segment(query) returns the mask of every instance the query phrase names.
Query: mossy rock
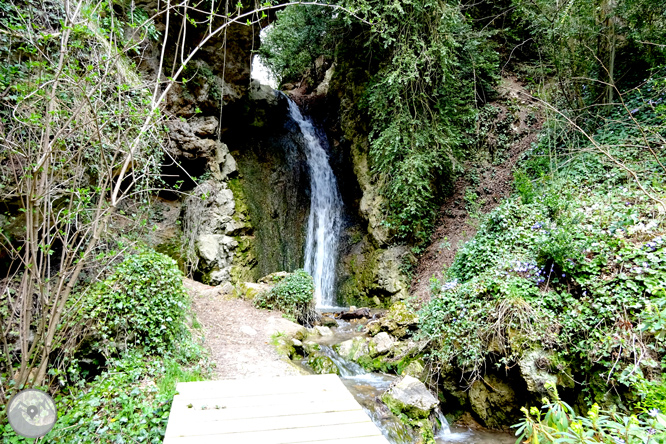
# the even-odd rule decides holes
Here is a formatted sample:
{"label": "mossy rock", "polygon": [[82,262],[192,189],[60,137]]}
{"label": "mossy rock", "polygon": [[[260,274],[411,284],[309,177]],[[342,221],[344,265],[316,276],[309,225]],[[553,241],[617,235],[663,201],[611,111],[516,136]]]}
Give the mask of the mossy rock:
{"label": "mossy rock", "polygon": [[250,301],[252,301],[269,291],[273,287],[265,284],[259,284],[247,282],[243,282],[235,287],[234,296]]}
{"label": "mossy rock", "polygon": [[391,411],[398,415],[404,415],[411,419],[416,420],[427,419],[432,411],[436,408],[439,402],[432,394],[422,382],[410,376],[405,376],[392,385],[381,397],[381,400],[389,407]]}
{"label": "mossy rock", "polygon": [[331,358],[325,355],[320,352],[315,352],[310,355],[308,359],[308,365],[312,368],[315,373],[320,374],[334,374],[339,375],[340,371]]}
{"label": "mossy rock", "polygon": [[424,363],[422,359],[418,359],[412,361],[402,370],[401,375],[408,375],[418,379],[423,382],[425,379],[425,367]]}

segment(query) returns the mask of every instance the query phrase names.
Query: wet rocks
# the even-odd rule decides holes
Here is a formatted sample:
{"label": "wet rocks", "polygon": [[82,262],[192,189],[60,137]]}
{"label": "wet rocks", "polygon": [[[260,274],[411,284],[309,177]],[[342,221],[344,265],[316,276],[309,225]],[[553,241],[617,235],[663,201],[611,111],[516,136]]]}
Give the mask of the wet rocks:
{"label": "wet rocks", "polygon": [[337,321],[333,318],[329,316],[322,316],[319,322],[322,326],[329,327],[337,327]]}
{"label": "wet rocks", "polygon": [[329,327],[323,326],[315,326],[317,327],[313,327],[312,332],[317,335],[326,337],[330,336],[334,336],[332,331]]}
{"label": "wet rocks", "polygon": [[411,376],[407,375],[396,381],[392,385],[381,397],[382,401],[396,414],[403,414],[415,420],[428,418],[432,410],[436,408],[439,402],[430,392],[422,382]]}
{"label": "wet rocks", "polygon": [[308,365],[312,368],[315,373],[320,374],[335,374],[339,375],[340,371],[331,358],[327,356],[320,352],[313,352],[308,358]]}
{"label": "wet rocks", "polygon": [[368,355],[369,351],[368,343],[366,338],[357,337],[352,339],[345,341],[335,346],[334,347],[338,354],[345,359],[352,361],[357,362],[364,356]]}
{"label": "wet rocks", "polygon": [[369,309],[367,308],[362,308],[352,311],[344,312],[340,314],[340,319],[345,320],[360,319],[365,317],[366,318],[370,318],[371,314]]}

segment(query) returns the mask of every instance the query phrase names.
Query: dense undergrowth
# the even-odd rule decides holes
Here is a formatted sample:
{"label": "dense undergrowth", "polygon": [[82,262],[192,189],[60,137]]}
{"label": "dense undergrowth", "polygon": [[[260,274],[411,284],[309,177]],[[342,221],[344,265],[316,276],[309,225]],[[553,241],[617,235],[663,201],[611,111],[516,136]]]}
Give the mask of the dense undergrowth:
{"label": "dense undergrowth", "polygon": [[[643,413],[666,407],[662,377],[666,354],[664,310],[666,303],[666,210],[663,205],[666,154],[659,145],[664,138],[664,79],[657,77],[624,95],[625,102],[606,113],[588,115],[587,127],[573,129],[563,114],[554,114],[546,124],[538,143],[526,152],[515,173],[515,194],[485,216],[475,237],[460,249],[443,282],[431,280],[432,298],[420,311],[420,336],[431,341],[431,357],[437,362],[456,365],[468,380],[480,378],[488,372],[506,370],[531,360],[550,376],[550,384],[560,386],[574,407],[583,411],[597,404],[604,408]],[[612,421],[629,421],[636,434],[593,432],[600,425],[599,406],[577,419],[570,407],[551,392],[552,401],[540,417],[535,409],[528,414],[525,438],[540,437],[541,442],[613,442],[614,438],[640,443],[654,422],[611,413],[602,427],[613,429]],[[552,415],[569,417],[564,426]],[[572,437],[580,431],[588,440]],[[547,427],[559,428],[557,434]]]}
{"label": "dense undergrowth", "polygon": [[[190,320],[189,302],[182,284],[182,276],[174,260],[152,250],[143,250],[127,256],[107,279],[94,285],[80,296],[72,298],[77,314],[77,328],[69,332],[70,342],[76,350],[60,350],[66,356],[50,369],[49,374],[60,385],[55,397],[59,416],[56,426],[48,435],[50,442],[77,443],[124,443],[135,442],[162,443],[176,382],[201,380],[206,378],[210,370],[204,349],[197,340],[197,322]],[[0,424],[4,443],[33,442],[15,435],[4,414]]]}

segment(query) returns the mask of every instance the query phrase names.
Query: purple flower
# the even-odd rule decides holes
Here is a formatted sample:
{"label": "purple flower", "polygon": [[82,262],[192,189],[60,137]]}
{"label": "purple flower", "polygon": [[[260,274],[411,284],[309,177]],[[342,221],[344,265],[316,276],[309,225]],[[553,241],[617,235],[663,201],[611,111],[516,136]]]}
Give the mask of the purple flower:
{"label": "purple flower", "polygon": [[655,408],[652,408],[648,413],[650,416],[655,417],[659,414],[661,413],[659,409]]}

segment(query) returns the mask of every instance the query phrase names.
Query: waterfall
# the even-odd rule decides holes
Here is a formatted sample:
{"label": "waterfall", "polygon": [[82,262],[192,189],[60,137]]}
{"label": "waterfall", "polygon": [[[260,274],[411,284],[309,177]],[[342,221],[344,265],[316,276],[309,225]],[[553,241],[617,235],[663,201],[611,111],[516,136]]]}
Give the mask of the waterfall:
{"label": "waterfall", "polygon": [[335,305],[335,277],[338,253],[338,244],[342,221],[342,209],[343,205],[335,176],[331,167],[326,153],[311,121],[303,116],[295,103],[288,99],[290,116],[298,125],[304,137],[306,157],[310,173],[311,191],[311,204],[307,228],[305,258],[305,269],[313,276],[315,288],[315,299],[318,307],[331,307]]}

